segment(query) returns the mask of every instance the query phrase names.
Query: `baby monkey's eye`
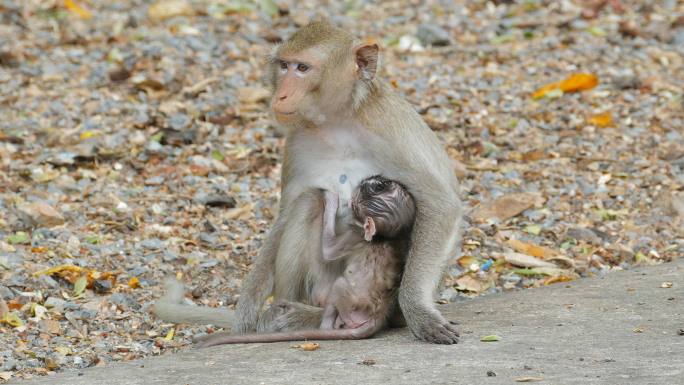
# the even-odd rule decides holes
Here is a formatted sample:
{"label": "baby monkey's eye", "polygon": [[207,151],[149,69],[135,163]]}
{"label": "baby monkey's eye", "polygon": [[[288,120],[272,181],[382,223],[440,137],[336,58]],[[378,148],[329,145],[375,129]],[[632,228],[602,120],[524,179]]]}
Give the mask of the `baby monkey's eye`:
{"label": "baby monkey's eye", "polygon": [[310,66],[306,64],[302,63],[298,63],[297,68],[298,71],[301,72],[307,72],[310,68]]}
{"label": "baby monkey's eye", "polygon": [[387,180],[382,180],[377,186],[378,191],[381,192],[387,191],[390,187],[391,186],[391,182]]}

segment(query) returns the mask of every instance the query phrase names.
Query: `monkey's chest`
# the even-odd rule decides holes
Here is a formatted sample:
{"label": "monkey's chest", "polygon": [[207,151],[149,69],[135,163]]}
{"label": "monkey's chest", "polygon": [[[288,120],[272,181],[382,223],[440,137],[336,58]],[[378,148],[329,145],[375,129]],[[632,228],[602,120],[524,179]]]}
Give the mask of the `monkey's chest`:
{"label": "monkey's chest", "polygon": [[364,178],[379,173],[379,169],[371,157],[367,156],[364,152],[351,146],[343,146],[339,148],[325,146],[327,150],[316,151],[305,161],[299,162],[295,173],[298,186],[304,189],[315,188],[337,192],[340,198],[340,210],[346,209],[351,198],[352,192]]}

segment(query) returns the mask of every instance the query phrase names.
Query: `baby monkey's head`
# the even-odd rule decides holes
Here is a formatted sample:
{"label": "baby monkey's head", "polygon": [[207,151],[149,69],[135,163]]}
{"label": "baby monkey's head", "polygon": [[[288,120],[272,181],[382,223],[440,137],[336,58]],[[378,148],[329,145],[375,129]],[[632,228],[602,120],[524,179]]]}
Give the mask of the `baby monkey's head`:
{"label": "baby monkey's head", "polygon": [[404,186],[397,182],[378,175],[375,175],[362,180],[354,191],[352,197],[351,206],[355,219],[363,224],[365,241],[371,241],[375,235],[386,238],[393,238],[408,230],[412,227],[415,216],[415,202]]}

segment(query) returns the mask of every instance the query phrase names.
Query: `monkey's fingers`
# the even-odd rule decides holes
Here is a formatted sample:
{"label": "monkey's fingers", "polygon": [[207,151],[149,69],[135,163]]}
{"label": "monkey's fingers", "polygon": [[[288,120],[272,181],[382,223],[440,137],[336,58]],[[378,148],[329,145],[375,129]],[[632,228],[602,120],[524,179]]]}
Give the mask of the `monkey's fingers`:
{"label": "monkey's fingers", "polygon": [[455,344],[459,342],[459,337],[460,335],[454,325],[448,322],[437,319],[430,319],[423,324],[417,333],[413,332],[415,336],[427,342],[439,344]]}

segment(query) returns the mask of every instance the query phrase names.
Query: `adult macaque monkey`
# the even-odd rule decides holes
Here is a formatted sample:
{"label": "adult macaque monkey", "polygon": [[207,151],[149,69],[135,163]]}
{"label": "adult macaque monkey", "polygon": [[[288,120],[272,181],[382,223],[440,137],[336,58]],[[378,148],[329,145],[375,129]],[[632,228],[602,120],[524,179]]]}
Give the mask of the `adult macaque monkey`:
{"label": "adult macaque monkey", "polygon": [[[445,262],[457,243],[461,213],[457,183],[450,160],[437,138],[411,106],[393,91],[389,85],[376,77],[378,66],[378,46],[374,44],[356,44],[350,34],[325,22],[315,22],[304,27],[276,49],[269,68],[270,80],[273,87],[272,107],[276,120],[286,128],[286,143],[282,176],[282,189],[279,216],[267,237],[250,273],[246,277],[237,306],[232,331],[240,333],[262,330],[291,330],[316,328],[321,322],[321,308],[306,305],[315,303],[312,290],[315,286],[332,282],[340,275],[338,271],[321,262],[322,190],[338,192],[342,203],[349,201],[352,188],[367,176],[381,174],[404,185],[415,199],[416,215],[398,297],[401,310],[411,331],[421,340],[449,345],[458,341],[458,334],[453,324],[446,320],[435,307],[433,295],[442,274]],[[155,306],[157,314],[169,321],[182,322],[189,318],[198,321],[193,308],[178,306],[170,311],[163,301]],[[280,314],[271,313],[259,320],[260,309],[271,294],[278,300],[305,303]],[[217,317],[202,319],[207,323],[227,322],[226,311],[217,311]],[[269,325],[269,321],[277,321],[278,325]]]}

